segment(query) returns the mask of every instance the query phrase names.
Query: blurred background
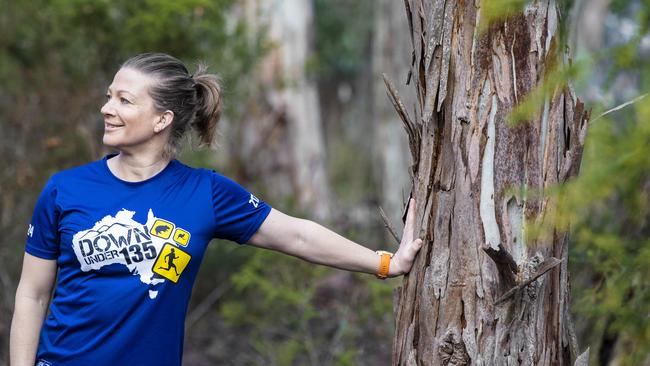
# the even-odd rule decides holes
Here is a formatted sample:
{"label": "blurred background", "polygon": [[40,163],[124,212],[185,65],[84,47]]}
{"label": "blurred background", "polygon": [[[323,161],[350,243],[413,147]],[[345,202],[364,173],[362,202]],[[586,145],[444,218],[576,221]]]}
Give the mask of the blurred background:
{"label": "blurred background", "polygon": [[[414,104],[413,91],[406,81],[412,55],[403,2],[396,0],[0,0],[0,233],[0,365],[8,365],[8,338],[15,291],[20,273],[26,229],[37,197],[50,174],[98,159],[110,151],[102,146],[103,121],[100,111],[105,91],[121,62],[140,52],[161,51],[182,59],[193,72],[197,61],[205,61],[223,79],[225,108],[215,151],[194,148],[188,143],[178,159],[190,165],[209,167],[229,176],[281,211],[318,221],[349,238],[375,249],[397,249],[379,214],[380,205],[401,234],[401,209],[410,192],[408,139],[385,93],[381,72],[393,81],[410,111]],[[591,347],[592,365],[650,365],[650,98],[643,97],[650,88],[650,0],[577,0],[558,2],[562,13],[562,39],[572,50],[576,91],[593,111],[580,177],[557,190],[565,193],[568,210],[563,218],[572,225],[571,268],[574,319],[581,348]],[[402,279],[379,281],[372,277],[315,266],[290,257],[216,240],[208,248],[187,314],[184,365],[389,365],[393,333],[392,292]]]}

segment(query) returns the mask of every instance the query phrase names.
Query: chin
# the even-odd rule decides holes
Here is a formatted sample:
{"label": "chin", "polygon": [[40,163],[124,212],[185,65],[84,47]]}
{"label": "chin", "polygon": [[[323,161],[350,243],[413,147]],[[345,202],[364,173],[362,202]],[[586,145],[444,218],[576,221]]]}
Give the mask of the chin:
{"label": "chin", "polygon": [[105,135],[104,134],[102,142],[104,146],[115,149],[117,149],[119,148],[119,144],[110,137],[109,137]]}

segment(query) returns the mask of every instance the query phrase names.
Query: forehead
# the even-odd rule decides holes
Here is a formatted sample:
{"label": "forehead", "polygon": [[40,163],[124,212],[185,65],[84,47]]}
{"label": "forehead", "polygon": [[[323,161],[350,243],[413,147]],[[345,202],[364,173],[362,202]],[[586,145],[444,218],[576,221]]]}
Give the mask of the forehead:
{"label": "forehead", "polygon": [[115,75],[111,85],[108,87],[114,91],[125,91],[137,96],[147,95],[149,86],[153,83],[153,78],[139,71],[129,68],[121,68]]}

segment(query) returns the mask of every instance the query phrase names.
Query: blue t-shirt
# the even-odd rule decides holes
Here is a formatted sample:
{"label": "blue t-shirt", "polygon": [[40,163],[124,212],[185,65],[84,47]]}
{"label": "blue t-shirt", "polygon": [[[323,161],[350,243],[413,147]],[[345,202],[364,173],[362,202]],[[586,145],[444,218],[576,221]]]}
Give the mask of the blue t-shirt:
{"label": "blue t-shirt", "polygon": [[184,331],[184,321],[193,284],[206,248],[212,238],[222,238],[245,244],[257,230],[272,208],[231,180],[211,170],[191,168],[173,159],[165,169],[153,177],[142,182],[126,182],[114,176],[107,167],[108,156],[101,160],[55,174],[47,183],[37,202],[28,232],[26,252],[41,258],[57,260],[58,274],[55,292],[48,315],[42,327],[37,355],[37,365],[94,366],[111,365],[164,366],[181,364]]}

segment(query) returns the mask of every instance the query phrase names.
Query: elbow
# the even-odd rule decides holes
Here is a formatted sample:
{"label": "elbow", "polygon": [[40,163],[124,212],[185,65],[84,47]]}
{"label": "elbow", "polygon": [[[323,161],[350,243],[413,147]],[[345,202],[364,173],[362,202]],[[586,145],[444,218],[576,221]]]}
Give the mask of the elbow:
{"label": "elbow", "polygon": [[290,251],[294,254],[304,258],[307,255],[308,243],[312,240],[310,239],[315,223],[309,220],[302,219],[296,218],[293,224],[293,234],[290,241]]}
{"label": "elbow", "polygon": [[47,308],[51,297],[51,292],[44,289],[35,289],[28,286],[22,285],[22,287],[20,283],[16,291],[15,300],[15,307],[20,308],[28,304],[32,304],[36,305],[40,308]]}

